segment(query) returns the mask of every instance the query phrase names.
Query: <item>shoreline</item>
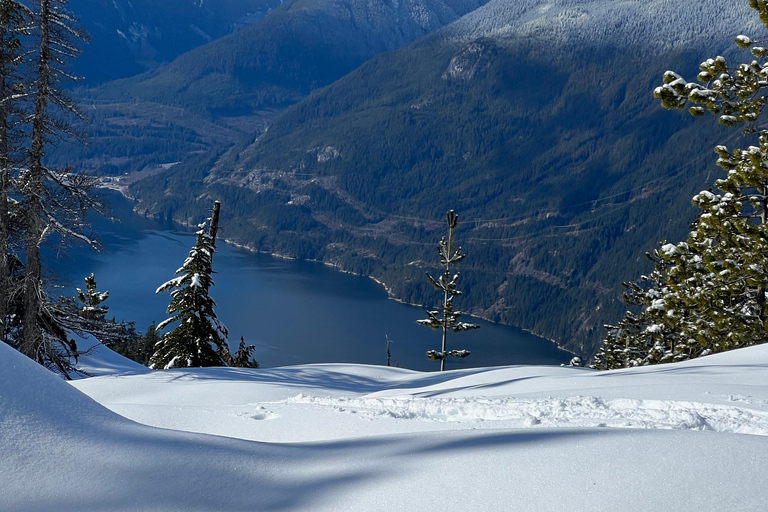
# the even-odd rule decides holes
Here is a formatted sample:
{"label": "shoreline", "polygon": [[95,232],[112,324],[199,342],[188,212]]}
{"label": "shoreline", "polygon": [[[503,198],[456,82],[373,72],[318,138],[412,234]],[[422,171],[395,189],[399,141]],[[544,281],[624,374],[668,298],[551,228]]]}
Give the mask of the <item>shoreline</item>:
{"label": "shoreline", "polygon": [[[387,294],[387,299],[398,303],[415,307],[424,308],[427,307],[421,304],[410,303],[396,297],[391,291],[390,287],[383,281],[371,275],[366,275],[349,271],[335,264],[314,259],[306,259],[300,260],[294,257],[278,253],[263,251],[247,246],[226,238],[220,238],[226,243],[234,247],[248,251],[252,253],[268,255],[278,259],[289,261],[305,261],[320,264],[333,269],[338,272],[359,277],[364,277],[372,280],[383,288]],[[554,344],[560,350],[574,357],[582,357],[573,352],[564,348],[554,340],[547,338],[528,329],[519,326],[501,323],[482,316],[462,312],[467,316],[478,319],[497,325],[514,328],[531,335]]]}
{"label": "shoreline", "polygon": [[[275,258],[290,261],[305,261],[320,264],[333,269],[338,272],[350,275],[367,278],[372,280],[383,288],[387,295],[387,299],[405,305],[416,307],[425,308],[423,304],[414,304],[398,298],[392,292],[390,287],[382,280],[374,276],[361,274],[347,270],[336,264],[314,259],[307,259],[299,260],[299,258],[279,253],[260,250],[224,237],[218,238],[225,243],[234,247],[248,251],[252,253],[268,255]],[[556,341],[541,335],[529,329],[518,326],[495,321],[483,316],[473,314],[466,312],[467,316],[478,319],[497,325],[514,328],[533,336],[551,343],[555,345],[558,349],[573,357],[582,357],[577,354],[569,350],[564,348]],[[104,187],[118,193],[123,197],[135,205],[137,201],[136,199],[127,195],[124,190],[110,187]],[[171,223],[188,228],[195,228],[187,222],[178,221],[172,218]],[[132,210],[135,214],[145,218],[152,219],[153,217],[137,211],[132,208]]]}

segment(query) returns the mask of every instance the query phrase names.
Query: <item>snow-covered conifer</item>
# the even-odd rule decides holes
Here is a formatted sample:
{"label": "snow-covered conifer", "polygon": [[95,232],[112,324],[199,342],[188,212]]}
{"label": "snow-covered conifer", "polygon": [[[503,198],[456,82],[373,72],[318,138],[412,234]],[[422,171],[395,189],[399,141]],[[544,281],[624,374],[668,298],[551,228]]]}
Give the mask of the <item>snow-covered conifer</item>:
{"label": "snow-covered conifer", "polygon": [[446,213],[446,219],[448,226],[448,238],[443,238],[439,243],[437,248],[440,258],[440,264],[445,266],[444,273],[436,280],[427,272],[427,278],[434,288],[443,293],[442,318],[438,317],[440,310],[427,311],[428,319],[417,320],[418,324],[442,330],[442,343],[440,351],[431,350],[427,352],[427,357],[431,360],[440,360],[442,372],[445,368],[445,360],[448,356],[462,358],[469,356],[471,351],[465,350],[455,350],[447,351],[447,331],[457,332],[479,328],[479,325],[461,322],[457,321],[462,313],[453,309],[453,299],[462,293],[457,287],[458,272],[452,276],[450,267],[461,261],[466,256],[461,254],[461,247],[455,248],[454,231],[458,223],[458,217],[452,209]]}
{"label": "snow-covered conifer", "polygon": [[104,319],[108,310],[107,306],[101,305],[109,296],[109,291],[101,292],[96,291],[97,286],[94,274],[92,273],[84,279],[86,291],[76,288],[76,293],[78,300],[81,304],[80,311],[82,317],[94,319]]}
{"label": "snow-covered conifer", "polygon": [[196,234],[196,242],[182,266],[176,272],[176,276],[159,287],[155,293],[170,291],[171,299],[167,312],[171,316],[156,327],[159,332],[172,323],[177,323],[176,327],[162,336],[151,359],[150,368],[161,369],[225,365],[227,329],[218,320],[214,311],[215,303],[209,294],[210,287],[214,285],[212,278],[212,260],[215,249],[212,238],[204,223],[199,225]]}
{"label": "snow-covered conifer", "polygon": [[[713,189],[703,190],[692,199],[700,210],[686,242],[675,244],[662,243],[651,259],[655,262],[654,272],[639,284],[625,284],[629,290],[624,300],[643,309],[637,314],[629,311],[618,325],[611,326],[603,348],[593,364],[599,368],[614,368],[680,360],[768,341],[768,312],[766,308],[766,293],[768,289],[768,131],[760,129],[763,110],[768,101],[768,63],[756,61],[730,66],[724,57],[718,56],[701,62],[696,82],[688,82],[675,71],[664,72],[662,85],[653,91],[665,108],[680,109],[690,105],[689,112],[696,117],[709,113],[717,115],[720,123],[729,126],[742,125],[746,134],[757,134],[757,145],[731,151],[724,146],[716,146],[717,164],[727,172],[726,177],[715,182]],[[763,59],[768,54],[763,41],[739,34],[735,42],[740,48],[749,49],[754,57]],[[757,11],[763,24],[768,28],[768,3],[762,0],[750,0],[749,5]]]}
{"label": "snow-covered conifer", "polygon": [[259,368],[259,363],[254,359],[253,354],[255,350],[255,345],[245,345],[244,339],[241,335],[238,349],[234,356],[231,356],[228,351],[225,352],[226,356],[226,362],[229,366],[245,368]]}

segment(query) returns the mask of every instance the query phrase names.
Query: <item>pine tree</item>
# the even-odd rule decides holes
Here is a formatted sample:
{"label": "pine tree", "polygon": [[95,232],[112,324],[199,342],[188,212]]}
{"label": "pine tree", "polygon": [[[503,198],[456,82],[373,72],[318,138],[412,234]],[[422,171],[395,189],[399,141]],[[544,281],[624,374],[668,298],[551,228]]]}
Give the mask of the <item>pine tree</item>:
{"label": "pine tree", "polygon": [[105,318],[109,308],[103,304],[109,296],[109,291],[97,292],[97,285],[95,277],[92,273],[84,279],[86,290],[76,289],[76,297],[60,297],[56,303],[47,307],[54,315],[56,323],[63,328],[74,332],[91,334],[103,344],[113,349],[136,344],[141,336],[136,333],[133,322],[117,322],[114,318],[110,320]]}
{"label": "pine tree", "polygon": [[135,352],[135,357],[131,358],[135,361],[145,366],[149,366],[153,354],[156,346],[160,339],[157,333],[157,328],[154,321],[147,329],[144,335],[141,339],[138,348]]}
{"label": "pine tree", "polygon": [[461,247],[455,248],[454,231],[458,223],[458,217],[452,209],[446,213],[446,219],[448,226],[448,238],[441,239],[437,248],[440,259],[440,264],[446,266],[443,274],[436,280],[427,272],[427,279],[436,290],[443,292],[442,318],[438,317],[441,311],[427,311],[428,318],[423,320],[417,320],[418,324],[442,330],[442,343],[440,351],[431,350],[427,352],[427,357],[431,360],[439,360],[441,364],[440,370],[445,371],[445,360],[449,355],[458,358],[463,358],[471,355],[469,350],[455,350],[447,351],[447,331],[457,332],[479,328],[479,325],[461,322],[457,321],[462,313],[453,309],[453,299],[461,294],[457,287],[458,272],[452,276],[450,267],[461,261],[466,256],[461,254]]}
{"label": "pine tree", "polygon": [[[643,277],[641,284],[625,284],[630,290],[624,297],[628,304],[643,307],[639,314],[628,312],[618,325],[610,327],[603,349],[594,361],[597,368],[611,368],[680,360],[768,341],[768,314],[766,310],[766,290],[768,286],[768,131],[758,129],[762,112],[768,100],[768,63],[750,62],[731,67],[723,56],[718,56],[701,62],[696,82],[688,82],[675,71],[666,71],[662,84],[653,91],[665,108],[680,109],[690,106],[688,111],[696,117],[711,113],[725,126],[742,126],[744,134],[757,134],[757,145],[731,151],[724,146],[716,146],[717,163],[728,175],[713,184],[720,191],[706,190],[694,196],[693,202],[700,210],[686,242],[675,244],[662,243],[652,258],[656,267],[651,277]],[[756,41],[739,34],[735,43],[742,49],[749,48],[755,58],[765,58],[768,54],[764,41]],[[750,0],[749,5],[757,11],[764,25],[768,26],[768,1]]]}
{"label": "pine tree", "polygon": [[161,285],[155,293],[170,291],[171,300],[167,310],[170,317],[158,325],[157,330],[161,331],[171,323],[177,322],[176,327],[162,336],[151,359],[150,367],[156,369],[165,369],[186,367],[225,366],[227,329],[219,323],[214,310],[215,303],[209,294],[210,287],[214,285],[212,278],[212,259],[215,251],[214,242],[204,223],[198,226],[195,244],[181,268],[176,271],[176,277]]}

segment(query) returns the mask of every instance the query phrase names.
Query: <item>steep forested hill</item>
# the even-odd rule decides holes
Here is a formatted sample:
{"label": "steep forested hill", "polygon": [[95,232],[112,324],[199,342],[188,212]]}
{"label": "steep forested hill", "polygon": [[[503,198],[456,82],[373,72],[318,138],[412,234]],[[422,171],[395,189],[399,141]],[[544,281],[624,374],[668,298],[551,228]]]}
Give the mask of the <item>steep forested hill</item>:
{"label": "steep forested hill", "polygon": [[[402,2],[368,2],[361,0],[291,0],[282,4],[262,20],[234,33],[191,50],[165,65],[139,75],[76,92],[81,104],[90,118],[90,140],[88,146],[64,145],[51,153],[51,160],[56,163],[79,161],[83,169],[104,174],[121,174],[181,160],[185,156],[233,142],[244,135],[263,130],[279,111],[303,98],[312,91],[331,83],[379,53],[396,49],[456,19],[483,4],[487,0],[410,0]],[[107,63],[120,63],[119,59],[111,60],[101,57]],[[183,28],[182,15],[176,24]]]}
{"label": "steep forested hill", "polygon": [[187,51],[242,28],[262,18],[282,2],[277,0],[69,0],[69,9],[77,15],[81,25],[90,35],[91,44],[83,45],[81,57],[73,63],[73,69],[87,84],[92,85],[119,78],[129,77],[171,61]]}
{"label": "steep forested hill", "polygon": [[683,69],[694,75],[701,59],[732,49],[734,36],[742,32],[760,34],[750,9],[740,2],[660,0],[648,1],[494,0],[444,29],[398,51],[379,56],[285,111],[262,136],[244,141],[222,154],[212,153],[139,183],[131,189],[148,213],[184,220],[198,215],[213,196],[224,201],[226,236],[257,249],[320,260],[383,280],[400,300],[431,305],[437,300],[422,275],[435,263],[434,244],[443,233],[442,214],[456,208],[464,222],[458,235],[469,256],[462,264],[463,304],[476,314],[529,329],[590,356],[603,334],[601,324],[616,320],[621,312],[619,281],[634,278],[648,267],[642,254],[662,238],[681,239],[694,213],[689,197],[710,183],[717,172],[711,148],[718,142],[742,143],[735,134],[704,120],[693,124],[687,114],[664,112],[650,95],[665,69]]}

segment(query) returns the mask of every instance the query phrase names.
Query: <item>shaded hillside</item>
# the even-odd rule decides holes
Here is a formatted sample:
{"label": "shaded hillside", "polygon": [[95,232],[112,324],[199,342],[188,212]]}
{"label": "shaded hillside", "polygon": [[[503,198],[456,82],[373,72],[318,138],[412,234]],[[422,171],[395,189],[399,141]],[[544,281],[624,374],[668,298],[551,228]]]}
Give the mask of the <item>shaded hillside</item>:
{"label": "shaded hillside", "polygon": [[278,0],[208,0],[203,2],[196,0],[69,0],[69,9],[79,17],[81,26],[89,32],[92,44],[82,46],[83,54],[73,65],[74,72],[84,78],[86,84],[92,85],[115,79],[129,77],[170,61],[187,51],[242,28],[262,18],[282,2]]}
{"label": "shaded hillside", "polygon": [[602,324],[616,320],[622,312],[619,283],[649,269],[643,254],[663,238],[681,239],[695,213],[689,198],[712,181],[717,172],[711,147],[727,139],[732,144],[738,135],[707,122],[692,123],[688,115],[663,111],[650,95],[665,69],[683,69],[694,75],[698,60],[731,48],[736,33],[757,29],[746,4],[723,13],[721,2],[701,1],[694,10],[685,1],[627,2],[528,2],[494,1],[439,32],[397,52],[379,56],[336,83],[312,95],[277,118],[263,136],[208,159],[182,165],[132,187],[147,213],[184,220],[197,215],[213,196],[224,201],[226,236],[256,249],[319,260],[383,280],[396,298],[432,306],[437,300],[423,276],[435,264],[434,245],[443,233],[442,214],[453,207],[464,221],[458,235],[469,256],[461,266],[465,295],[461,302],[476,315],[529,329],[584,355],[591,356],[603,334]]}
{"label": "shaded hillside", "polygon": [[183,107],[195,112],[205,112],[212,117],[248,115],[259,109],[284,107],[296,101],[315,89],[329,84],[379,53],[395,49],[452,21],[483,4],[483,0],[468,0],[417,2],[390,2],[372,3],[359,0],[294,0],[284,4],[259,23],[181,56],[169,65],[155,72],[111,85],[93,93],[97,99],[135,98]]}
{"label": "shaded hillside", "polygon": [[303,98],[313,90],[328,85],[379,53],[396,49],[452,21],[483,4],[485,0],[450,0],[366,2],[359,0],[293,0],[283,4],[258,23],[190,51],[167,65],[133,78],[111,82],[100,87],[79,92],[80,102],[91,119],[89,147],[65,145],[51,153],[54,163],[83,162],[80,168],[104,174],[118,174],[145,169],[150,172],[158,165],[176,162],[188,155],[233,142],[244,135],[262,131],[279,111]]}

